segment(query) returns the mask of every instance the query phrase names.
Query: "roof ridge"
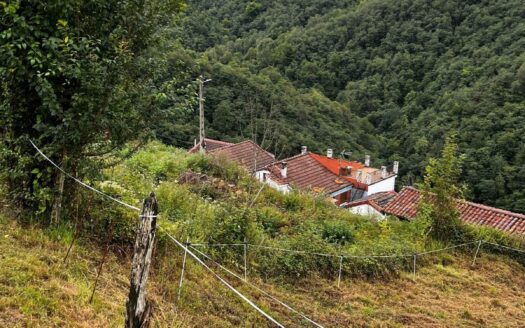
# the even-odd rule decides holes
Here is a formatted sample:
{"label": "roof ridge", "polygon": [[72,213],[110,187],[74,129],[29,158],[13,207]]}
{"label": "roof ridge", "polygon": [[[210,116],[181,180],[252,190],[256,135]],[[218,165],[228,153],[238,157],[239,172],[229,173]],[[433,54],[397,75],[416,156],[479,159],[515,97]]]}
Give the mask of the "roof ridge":
{"label": "roof ridge", "polygon": [[205,141],[210,141],[219,143],[227,145],[233,145],[234,143],[229,142],[215,139],[209,138],[204,138]]}
{"label": "roof ridge", "polygon": [[[466,203],[469,205],[479,208],[492,211],[503,214],[516,217],[525,220],[525,214],[513,212],[508,210],[502,209],[487,205],[466,200],[467,199],[455,199],[457,202],[461,202]],[[404,186],[400,192],[397,194],[400,194],[404,188],[405,189],[415,191],[421,194],[422,191],[412,186]]]}
{"label": "roof ridge", "polygon": [[[305,153],[310,156],[309,157],[316,161],[324,170],[335,176],[336,176],[336,180],[340,179],[338,178],[342,178],[341,176],[336,174],[330,170],[324,165],[316,158],[313,156],[312,155],[320,156],[320,155],[313,153],[309,152]],[[345,184],[353,187],[353,184],[343,178],[343,179],[341,180],[345,181]]]}
{"label": "roof ridge", "polygon": [[277,160],[274,162],[266,166],[265,168],[271,166],[276,165],[280,163],[284,162],[304,156],[309,154],[309,152],[305,153],[301,153],[287,158],[281,160]]}
{"label": "roof ridge", "polygon": [[240,145],[247,143],[251,143],[252,144],[260,149],[265,152],[272,157],[275,158],[275,155],[266,150],[251,139],[247,139],[237,143],[230,143],[230,144],[220,148],[210,151],[211,152],[220,151],[231,148],[235,146]]}

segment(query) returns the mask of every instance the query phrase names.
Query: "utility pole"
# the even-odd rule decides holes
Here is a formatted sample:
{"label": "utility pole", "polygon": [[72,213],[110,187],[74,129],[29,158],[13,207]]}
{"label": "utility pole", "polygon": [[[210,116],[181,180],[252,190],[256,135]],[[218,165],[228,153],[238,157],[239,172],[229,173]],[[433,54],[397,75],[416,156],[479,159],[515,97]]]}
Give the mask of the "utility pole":
{"label": "utility pole", "polygon": [[210,79],[204,80],[203,76],[202,75],[197,79],[199,83],[199,149],[202,154],[205,151],[204,146],[205,131],[204,126],[204,100],[205,102],[204,93],[204,84],[212,80]]}

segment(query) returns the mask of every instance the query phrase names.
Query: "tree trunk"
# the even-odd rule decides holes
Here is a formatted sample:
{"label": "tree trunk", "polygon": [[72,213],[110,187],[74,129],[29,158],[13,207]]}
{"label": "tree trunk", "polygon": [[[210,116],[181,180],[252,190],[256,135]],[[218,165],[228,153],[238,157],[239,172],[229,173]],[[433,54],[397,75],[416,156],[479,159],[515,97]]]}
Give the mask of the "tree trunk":
{"label": "tree trunk", "polygon": [[149,198],[145,199],[143,205],[140,218],[134,248],[134,253],[132,263],[132,268],[130,282],[131,282],[128,300],[126,304],[126,313],[125,328],[141,328],[149,326],[151,308],[150,304],[146,299],[146,286],[152,257],[156,228],[156,219],[158,208],[155,196],[152,192]]}
{"label": "tree trunk", "polygon": [[52,210],[51,217],[51,225],[53,226],[57,226],[60,220],[63,200],[64,189],[65,179],[65,175],[63,172],[59,172],[57,179],[58,190],[58,194],[55,198]]}

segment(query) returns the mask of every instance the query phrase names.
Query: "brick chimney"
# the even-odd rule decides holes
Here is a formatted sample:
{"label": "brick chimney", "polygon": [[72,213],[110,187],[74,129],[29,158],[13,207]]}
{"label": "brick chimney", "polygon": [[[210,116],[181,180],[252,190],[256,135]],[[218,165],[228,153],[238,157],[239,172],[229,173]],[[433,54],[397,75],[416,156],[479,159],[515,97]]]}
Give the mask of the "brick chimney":
{"label": "brick chimney", "polygon": [[370,167],[370,155],[365,155],[365,161],[364,163],[365,167]]}
{"label": "brick chimney", "polygon": [[326,155],[328,158],[332,158],[333,156],[333,149],[327,149],[327,155]]}
{"label": "brick chimney", "polygon": [[307,146],[302,146],[301,149],[301,154],[306,154],[308,150],[307,151]]}
{"label": "brick chimney", "polygon": [[387,167],[385,166],[381,166],[381,178],[384,179],[387,177]]}
{"label": "brick chimney", "polygon": [[287,162],[283,162],[285,161],[281,162],[281,166],[280,171],[282,179],[283,178],[287,178]]}
{"label": "brick chimney", "polygon": [[398,161],[394,161],[393,164],[393,172],[394,174],[398,174],[399,168],[399,163]]}

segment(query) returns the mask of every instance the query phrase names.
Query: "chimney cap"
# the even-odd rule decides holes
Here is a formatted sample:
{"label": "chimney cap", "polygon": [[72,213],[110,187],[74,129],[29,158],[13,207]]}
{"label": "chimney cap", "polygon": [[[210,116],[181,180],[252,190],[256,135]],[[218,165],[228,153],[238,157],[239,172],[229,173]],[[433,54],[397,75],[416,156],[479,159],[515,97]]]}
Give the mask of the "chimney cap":
{"label": "chimney cap", "polygon": [[328,158],[332,158],[333,156],[333,149],[329,148],[327,150],[327,156]]}
{"label": "chimney cap", "polygon": [[301,146],[301,154],[306,154],[308,150],[307,146]]}

